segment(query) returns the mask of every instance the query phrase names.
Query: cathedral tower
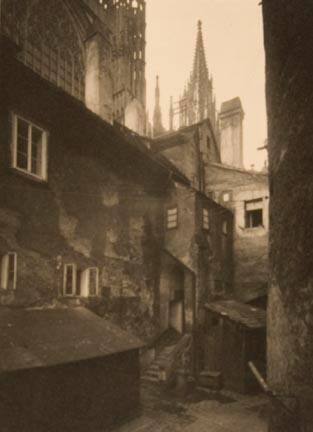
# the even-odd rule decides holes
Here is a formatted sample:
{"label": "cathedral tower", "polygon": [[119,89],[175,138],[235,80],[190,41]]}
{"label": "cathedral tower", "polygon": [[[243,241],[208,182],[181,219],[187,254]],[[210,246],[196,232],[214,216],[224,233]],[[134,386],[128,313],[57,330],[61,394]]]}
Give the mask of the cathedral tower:
{"label": "cathedral tower", "polygon": [[216,128],[216,112],[215,99],[213,95],[213,79],[210,77],[207,65],[203,40],[202,29],[202,25],[201,21],[198,21],[198,31],[194,58],[193,69],[189,81],[179,102],[180,120],[180,127],[192,125],[207,118],[209,118],[213,127]]}
{"label": "cathedral tower", "polygon": [[145,33],[146,23],[145,19],[146,7],[144,0],[104,0],[103,5],[112,24],[112,59],[113,89],[113,113],[116,120],[141,134],[145,133],[146,91],[145,68]]}

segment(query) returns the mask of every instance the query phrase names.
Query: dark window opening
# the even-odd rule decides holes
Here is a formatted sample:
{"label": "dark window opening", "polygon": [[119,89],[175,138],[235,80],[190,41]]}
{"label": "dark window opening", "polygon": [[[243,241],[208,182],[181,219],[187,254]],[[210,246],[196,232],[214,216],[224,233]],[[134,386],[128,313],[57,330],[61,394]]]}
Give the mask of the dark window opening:
{"label": "dark window opening", "polygon": [[258,227],[263,226],[263,213],[262,209],[260,209],[256,210],[246,211],[246,228],[254,228]]}
{"label": "dark window opening", "polygon": [[262,199],[257,199],[245,202],[245,227],[247,228],[251,228],[262,227],[263,225],[263,199],[261,198]]}

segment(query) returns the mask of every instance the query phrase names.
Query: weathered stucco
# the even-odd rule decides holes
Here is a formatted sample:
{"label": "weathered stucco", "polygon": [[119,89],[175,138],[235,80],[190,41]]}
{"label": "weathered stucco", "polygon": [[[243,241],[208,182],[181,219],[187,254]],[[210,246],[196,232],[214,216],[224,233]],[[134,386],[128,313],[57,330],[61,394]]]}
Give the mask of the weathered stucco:
{"label": "weathered stucco", "polygon": [[[63,264],[74,263],[79,271],[91,267],[98,267],[100,271],[100,298],[92,299],[91,307],[103,314],[109,314],[121,324],[146,339],[158,332],[158,324],[155,314],[155,305],[157,297],[161,248],[164,233],[163,216],[163,207],[168,175],[157,173],[157,165],[146,160],[125,141],[123,150],[121,136],[114,142],[115,129],[102,122],[65,94],[56,91],[18,63],[13,62],[14,74],[10,72],[11,64],[0,71],[5,74],[6,92],[1,86],[0,145],[2,157],[0,163],[1,187],[0,210],[0,256],[14,250],[18,255],[17,286],[15,292],[0,292],[1,303],[28,306],[52,304],[57,297],[61,302],[68,301],[62,297]],[[48,182],[40,182],[23,173],[11,168],[11,131],[10,114],[13,110],[49,131],[48,151],[49,155]]]}

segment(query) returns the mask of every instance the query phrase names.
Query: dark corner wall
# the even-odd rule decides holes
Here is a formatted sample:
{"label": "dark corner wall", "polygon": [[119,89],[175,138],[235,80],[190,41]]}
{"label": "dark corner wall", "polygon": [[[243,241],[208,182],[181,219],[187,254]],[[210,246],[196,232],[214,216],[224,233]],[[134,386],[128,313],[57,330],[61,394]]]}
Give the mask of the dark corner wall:
{"label": "dark corner wall", "polygon": [[269,137],[270,181],[270,264],[271,268],[268,316],[268,377],[271,388],[281,394],[289,397],[282,400],[295,412],[294,416],[288,415],[274,403],[270,424],[270,432],[313,430],[312,406],[313,402],[313,318],[312,314],[313,306],[313,177],[312,173],[313,159],[313,58],[312,54],[313,38],[313,5],[311,0],[263,0],[264,30],[266,57],[267,98]]}

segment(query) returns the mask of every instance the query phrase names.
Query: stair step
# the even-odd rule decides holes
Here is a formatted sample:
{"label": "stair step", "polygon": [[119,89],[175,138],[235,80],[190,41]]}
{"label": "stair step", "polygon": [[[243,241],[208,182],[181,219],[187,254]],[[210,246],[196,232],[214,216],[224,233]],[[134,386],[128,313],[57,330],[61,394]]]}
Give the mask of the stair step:
{"label": "stair step", "polygon": [[154,377],[159,377],[159,371],[155,371],[147,370],[144,375],[146,375]]}
{"label": "stair step", "polygon": [[145,381],[154,382],[159,382],[159,379],[157,378],[146,375],[143,375],[141,378],[141,380]]}
{"label": "stair step", "polygon": [[155,363],[154,363],[150,365],[148,369],[149,370],[158,370],[159,372],[159,365]]}

